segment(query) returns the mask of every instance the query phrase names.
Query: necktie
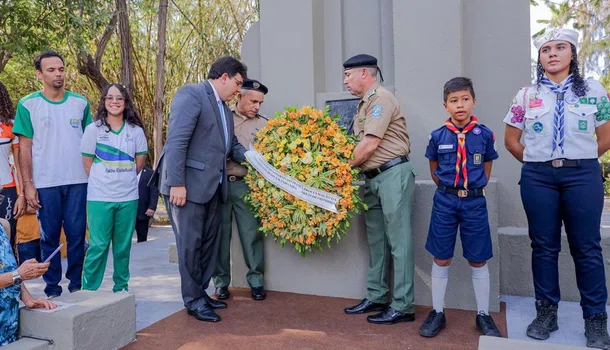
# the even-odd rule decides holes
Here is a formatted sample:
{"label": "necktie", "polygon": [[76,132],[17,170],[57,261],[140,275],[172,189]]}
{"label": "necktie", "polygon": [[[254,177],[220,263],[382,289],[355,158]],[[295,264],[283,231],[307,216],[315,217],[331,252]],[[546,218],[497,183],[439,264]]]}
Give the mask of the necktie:
{"label": "necktie", "polygon": [[540,81],[540,83],[549,87],[552,92],[556,94],[556,103],[554,113],[554,130],[552,148],[551,157],[558,145],[563,155],[564,151],[564,118],[564,95],[571,86],[574,77],[570,74],[562,87],[554,84],[546,77],[543,77]]}
{"label": "necktie", "polygon": [[464,182],[464,189],[468,189],[467,161],[467,153],[465,141],[466,134],[477,126],[478,122],[477,118],[473,115],[469,124],[464,127],[461,131],[455,127],[455,126],[451,121],[451,119],[446,120],[445,127],[449,130],[457,134],[458,143],[457,150],[457,156],[455,168],[456,168],[456,175],[454,183],[454,187],[457,187],[460,177],[460,172],[464,173],[463,174]]}
{"label": "necktie", "polygon": [[223,130],[225,138],[225,145],[228,151],[229,146],[229,142],[228,138],[229,138],[228,134],[227,125],[225,114],[224,105],[222,101],[218,99],[218,106],[222,121]]}

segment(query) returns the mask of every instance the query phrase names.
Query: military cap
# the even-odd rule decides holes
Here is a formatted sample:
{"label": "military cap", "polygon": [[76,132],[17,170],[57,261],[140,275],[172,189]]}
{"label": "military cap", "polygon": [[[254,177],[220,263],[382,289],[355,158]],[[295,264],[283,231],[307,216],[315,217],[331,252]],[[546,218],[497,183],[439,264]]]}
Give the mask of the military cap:
{"label": "military cap", "polygon": [[268,88],[257,80],[249,79],[247,79],[243,81],[242,89],[259,91],[265,94],[268,92]]}
{"label": "military cap", "polygon": [[376,68],[379,72],[382,82],[383,80],[383,76],[379,67],[377,63],[377,59],[373,56],[366,54],[358,54],[346,60],[343,64],[345,70],[362,67],[367,67]]}

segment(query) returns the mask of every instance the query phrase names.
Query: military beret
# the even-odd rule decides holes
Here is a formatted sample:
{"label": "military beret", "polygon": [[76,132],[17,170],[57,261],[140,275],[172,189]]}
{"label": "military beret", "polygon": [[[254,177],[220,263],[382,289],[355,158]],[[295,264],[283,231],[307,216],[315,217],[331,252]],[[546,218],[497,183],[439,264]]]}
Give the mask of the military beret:
{"label": "military beret", "polygon": [[344,70],[361,67],[369,67],[376,68],[378,71],[382,82],[384,79],[381,70],[377,64],[377,59],[373,56],[366,54],[359,54],[350,58],[343,63]]}
{"label": "military beret", "polygon": [[377,59],[373,56],[366,54],[359,54],[350,58],[343,63],[345,70],[360,67],[373,67],[378,68],[377,63]]}
{"label": "military beret", "polygon": [[259,91],[265,94],[268,92],[268,88],[257,80],[250,79],[246,79],[242,85],[242,89]]}

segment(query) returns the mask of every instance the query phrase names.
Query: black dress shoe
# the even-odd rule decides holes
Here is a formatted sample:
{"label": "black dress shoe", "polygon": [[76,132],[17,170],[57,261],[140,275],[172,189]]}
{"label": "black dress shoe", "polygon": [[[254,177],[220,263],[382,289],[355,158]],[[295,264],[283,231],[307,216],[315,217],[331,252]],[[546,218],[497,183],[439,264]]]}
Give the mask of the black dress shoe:
{"label": "black dress shoe", "polygon": [[209,305],[214,309],[223,309],[227,307],[227,303],[225,303],[225,302],[213,299],[206,293],[204,293],[204,297]]}
{"label": "black dress shoe", "polygon": [[391,307],[389,307],[384,311],[375,315],[368,316],[367,319],[368,322],[376,324],[394,324],[400,322],[411,322],[415,320],[415,316],[414,313],[403,313],[396,310]]}
{"label": "black dress shoe", "polygon": [[211,306],[206,304],[206,305],[201,306],[195,310],[188,310],[187,313],[192,316],[201,321],[212,322],[217,322],[221,320],[221,317],[217,314],[214,311]]}
{"label": "black dress shoe", "polygon": [[215,290],[215,295],[218,300],[224,300],[229,298],[230,297],[230,293],[229,292],[228,287],[217,287]]}
{"label": "black dress shoe", "polygon": [[445,328],[446,324],[446,318],[444,312],[438,312],[434,309],[429,313],[427,318],[421,326],[419,332],[421,336],[430,338],[436,336],[441,330]]}
{"label": "black dress shoe", "polygon": [[251,296],[253,300],[265,300],[266,296],[266,294],[264,290],[264,287],[254,287],[252,288],[251,289]]}
{"label": "black dress shoe", "polygon": [[365,298],[358,304],[354,306],[346,308],[344,310],[346,314],[360,314],[375,311],[383,311],[388,306],[385,304],[375,303]]}

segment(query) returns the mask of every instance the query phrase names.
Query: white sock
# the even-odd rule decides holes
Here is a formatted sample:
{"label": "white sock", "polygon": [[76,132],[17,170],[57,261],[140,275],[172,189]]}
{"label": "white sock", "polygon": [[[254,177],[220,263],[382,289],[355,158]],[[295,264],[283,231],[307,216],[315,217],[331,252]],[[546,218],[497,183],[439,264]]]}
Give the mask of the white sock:
{"label": "white sock", "polygon": [[438,265],[433,261],[431,274],[432,280],[432,294],[433,308],[438,312],[443,312],[444,308],[444,301],[445,295],[448,279],[449,270],[449,266],[442,267]]}
{"label": "white sock", "polygon": [[490,291],[490,282],[488,265],[486,264],[481,267],[472,267],[472,279],[475,295],[477,306],[478,313],[483,313],[488,316],[489,303]]}

